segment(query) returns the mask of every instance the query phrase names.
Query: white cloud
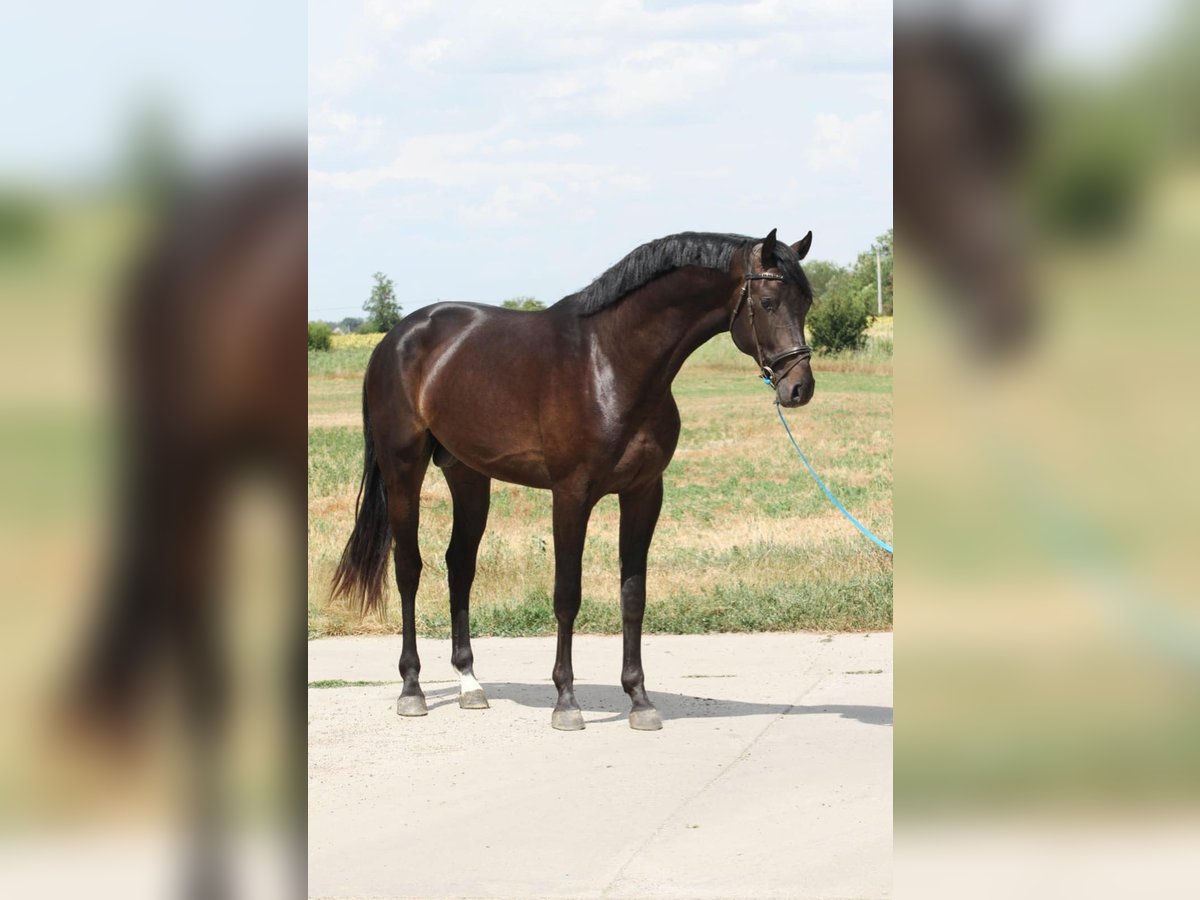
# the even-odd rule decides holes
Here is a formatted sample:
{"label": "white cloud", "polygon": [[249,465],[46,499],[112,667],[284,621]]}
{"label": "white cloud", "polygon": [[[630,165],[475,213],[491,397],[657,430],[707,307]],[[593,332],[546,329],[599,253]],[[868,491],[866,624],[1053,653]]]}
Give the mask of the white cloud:
{"label": "white cloud", "polygon": [[[641,0],[610,0],[594,4],[595,20],[623,29],[634,29],[665,34],[677,34],[682,31],[701,30],[718,30],[737,25],[763,25],[783,22],[802,10],[797,2],[784,3],[779,0],[760,0],[754,3],[725,4],[697,3],[657,10],[646,9]],[[810,4],[808,7],[824,5],[827,9],[829,4]],[[833,7],[837,7],[835,0],[831,0]]]}
{"label": "white cloud", "polygon": [[408,62],[416,68],[426,68],[443,57],[450,46],[450,40],[443,38],[435,38],[413,47],[408,54]]}
{"label": "white cloud", "polygon": [[546,148],[555,149],[570,149],[583,146],[584,141],[578,134],[570,133],[559,133],[544,138],[524,139],[510,138],[506,139],[499,144],[499,150],[505,153],[522,153]]}
{"label": "white cloud", "polygon": [[578,93],[582,88],[582,83],[579,77],[572,75],[554,75],[543,80],[533,91],[535,97],[550,99],[562,99]]}
{"label": "white cloud", "polygon": [[313,76],[314,87],[321,91],[338,91],[347,89],[362,83],[379,69],[378,59],[373,52],[350,52],[331,63],[316,67]]}
{"label": "white cloud", "polygon": [[647,189],[650,185],[650,179],[644,175],[631,173],[616,173],[609,176],[606,180],[607,184],[613,187],[626,190],[639,191]]}
{"label": "white cloud", "polygon": [[834,114],[820,114],[815,117],[813,134],[807,152],[809,167],[815,171],[857,170],[861,156],[871,141],[890,140],[890,128],[884,114],[878,110],[846,119]]}
{"label": "white cloud", "polygon": [[335,110],[327,103],[323,103],[319,109],[315,118],[318,125],[326,124],[342,134],[354,129],[359,124],[359,118],[355,113]]}
{"label": "white cloud", "polygon": [[313,184],[351,191],[367,190],[385,183],[410,181],[427,182],[445,187],[466,187],[514,176],[540,177],[592,185],[613,174],[613,166],[581,163],[529,162],[505,163],[483,162],[476,159],[457,159],[432,156],[415,147],[411,147],[388,165],[338,171],[314,169],[309,173]]}
{"label": "white cloud", "polygon": [[545,149],[556,151],[580,146],[583,140],[572,133],[561,133],[542,139],[515,139],[502,137],[513,125],[504,121],[487,129],[471,132],[450,132],[415,136],[403,141],[397,154],[386,164],[336,170],[314,168],[310,171],[313,185],[353,191],[363,191],[388,182],[427,182],[444,187],[469,187],[484,183],[557,183],[563,186],[589,186],[620,175],[632,180],[610,182],[615,188],[640,184],[638,173],[622,173],[613,165],[566,161],[555,151],[550,159],[522,158],[520,154]]}
{"label": "white cloud", "polygon": [[701,92],[712,90],[726,80],[736,54],[734,45],[706,42],[659,41],[625,54],[604,77],[602,91],[596,102],[597,108],[606,114],[618,116],[658,106],[686,103]]}
{"label": "white cloud", "polygon": [[368,0],[365,7],[367,18],[370,23],[386,30],[394,30],[405,26],[434,8],[434,0]]}
{"label": "white cloud", "polygon": [[375,143],[383,129],[383,119],[379,116],[362,117],[351,111],[334,108],[328,101],[324,101],[314,110],[309,111],[309,146],[314,150],[324,150],[336,144],[344,145],[356,150],[368,149]]}
{"label": "white cloud", "polygon": [[558,196],[547,183],[527,179],[513,187],[506,183],[499,185],[492,193],[488,200],[481,205],[464,207],[461,214],[462,218],[469,223],[478,224],[512,223],[525,216],[534,213],[541,207],[559,202]]}

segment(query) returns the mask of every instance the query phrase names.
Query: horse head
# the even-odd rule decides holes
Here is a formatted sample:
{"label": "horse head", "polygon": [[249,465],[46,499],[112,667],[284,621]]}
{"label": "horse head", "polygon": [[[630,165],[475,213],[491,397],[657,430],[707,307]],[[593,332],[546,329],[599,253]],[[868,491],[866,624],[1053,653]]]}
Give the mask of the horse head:
{"label": "horse head", "polygon": [[811,350],[806,343],[804,332],[805,319],[813,300],[812,290],[800,265],[811,247],[812,233],[790,246],[776,240],[776,229],[761,242],[748,249],[742,279],[730,318],[730,332],[734,343],[740,351],[755,358],[767,383],[775,389],[778,403],[786,408],[805,405],[813,397],[815,382],[810,364]]}

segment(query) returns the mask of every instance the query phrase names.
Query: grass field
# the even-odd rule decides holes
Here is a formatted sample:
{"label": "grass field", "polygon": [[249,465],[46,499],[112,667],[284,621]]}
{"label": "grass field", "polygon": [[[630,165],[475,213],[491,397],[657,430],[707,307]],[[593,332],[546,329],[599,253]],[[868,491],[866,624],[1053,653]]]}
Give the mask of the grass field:
{"label": "grass field", "polygon": [[[691,357],[673,385],[683,424],[678,449],[665,477],[665,503],[650,555],[646,631],[665,633],[801,630],[848,631],[891,628],[892,564],[833,509],[796,458],[777,419],[770,394],[755,377],[755,366],[721,334]],[[336,336],[333,351],[309,353],[309,636],[400,631],[397,596],[383,615],[361,618],[355,610],[327,601],[329,580],[351,528],[362,463],[361,378],[377,336]],[[835,494],[870,528],[890,540],[892,532],[892,430],[891,319],[875,323],[867,349],[857,353],[813,358],[818,390],[811,404],[788,415],[798,441]],[[549,492],[494,482],[489,526],[482,543],[472,601],[472,629],[475,634],[526,635],[554,633],[552,604],[553,560]],[[584,633],[619,633],[617,498],[606,497],[592,514],[584,560],[583,602],[575,630]],[[421,494],[421,549],[425,566],[417,603],[419,632],[438,637],[450,633],[444,557],[451,526],[449,493],[439,470],[431,466]]]}

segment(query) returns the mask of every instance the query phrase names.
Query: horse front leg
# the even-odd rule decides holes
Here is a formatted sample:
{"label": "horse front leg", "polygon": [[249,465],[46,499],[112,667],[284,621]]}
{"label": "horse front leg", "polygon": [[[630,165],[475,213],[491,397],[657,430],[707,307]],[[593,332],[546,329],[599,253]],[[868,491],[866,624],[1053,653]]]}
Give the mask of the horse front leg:
{"label": "horse front leg", "polygon": [[631,699],[630,727],[636,730],[659,730],[662,726],[661,718],[645,692],[641,652],[641,640],[646,594],[646,579],[648,551],[661,508],[663,493],[661,477],[652,484],[620,495],[620,529],[619,546],[621,570],[621,606],[623,630],[623,651],[622,686]]}
{"label": "horse front leg", "polygon": [[558,699],[550,722],[555,729],[567,731],[581,730],[585,727],[581,711],[575,696],[572,657],[573,626],[580,607],[581,591],[582,558],[588,520],[592,505],[585,492],[555,489],[553,493],[553,523],[555,558],[554,608],[558,626],[557,650],[553,678],[558,691]]}

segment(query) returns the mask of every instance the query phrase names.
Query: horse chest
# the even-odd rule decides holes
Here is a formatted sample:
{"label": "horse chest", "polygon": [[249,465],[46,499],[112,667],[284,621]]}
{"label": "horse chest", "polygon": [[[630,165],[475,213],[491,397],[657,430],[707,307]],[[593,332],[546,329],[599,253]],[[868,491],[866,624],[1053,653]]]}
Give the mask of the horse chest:
{"label": "horse chest", "polygon": [[620,491],[652,481],[660,477],[672,458],[678,437],[679,429],[678,415],[671,403],[671,409],[665,410],[666,414],[656,416],[646,423],[618,450],[619,458],[613,470],[613,491]]}

